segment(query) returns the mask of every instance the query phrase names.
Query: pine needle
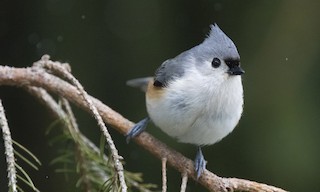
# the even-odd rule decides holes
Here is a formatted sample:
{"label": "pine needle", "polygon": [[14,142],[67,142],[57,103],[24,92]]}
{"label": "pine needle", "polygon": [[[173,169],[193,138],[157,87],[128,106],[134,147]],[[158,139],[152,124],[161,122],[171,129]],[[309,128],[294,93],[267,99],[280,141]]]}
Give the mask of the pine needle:
{"label": "pine needle", "polygon": [[41,164],[41,163],[39,159],[30,151],[22,145],[16,141],[14,140],[13,139],[13,143],[28,154],[28,156],[29,154],[31,158],[32,157],[40,166]]}
{"label": "pine needle", "polygon": [[15,167],[23,174],[26,179],[25,179],[19,175],[17,175],[18,178],[24,182],[29,186],[35,191],[39,191],[35,186],[30,177],[24,169],[16,163],[15,162]]}
{"label": "pine needle", "polygon": [[18,157],[29,165],[33,168],[38,171],[39,170],[37,166],[30,161],[21,154],[15,150],[14,149],[14,154],[18,156]]}

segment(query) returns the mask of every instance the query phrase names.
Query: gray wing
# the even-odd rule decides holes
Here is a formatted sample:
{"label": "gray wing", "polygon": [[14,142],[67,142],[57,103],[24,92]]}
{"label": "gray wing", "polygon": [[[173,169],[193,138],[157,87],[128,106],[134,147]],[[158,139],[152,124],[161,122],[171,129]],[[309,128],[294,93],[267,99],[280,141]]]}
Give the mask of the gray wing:
{"label": "gray wing", "polygon": [[174,79],[182,76],[184,73],[186,65],[184,54],[183,53],[175,58],[167,60],[156,70],[154,82],[154,86],[161,87],[165,87],[168,83],[169,82]]}
{"label": "gray wing", "polygon": [[141,91],[146,92],[148,84],[150,81],[151,79],[152,81],[153,77],[143,77],[145,78],[140,78],[128,80],[126,83],[128,86],[136,88],[140,88],[140,90],[143,90]]}

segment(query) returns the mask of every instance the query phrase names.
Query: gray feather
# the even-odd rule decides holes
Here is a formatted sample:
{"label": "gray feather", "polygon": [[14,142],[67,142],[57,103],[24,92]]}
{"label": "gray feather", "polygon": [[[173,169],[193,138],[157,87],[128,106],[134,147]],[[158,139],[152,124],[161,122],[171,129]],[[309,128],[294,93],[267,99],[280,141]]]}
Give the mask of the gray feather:
{"label": "gray feather", "polygon": [[202,55],[207,53],[211,55],[215,55],[220,57],[224,59],[230,59],[239,60],[240,58],[239,54],[235,45],[231,39],[219,28],[217,24],[215,24],[210,26],[211,28],[210,32],[208,36],[204,41],[203,43],[198,46],[198,53],[202,53]]}
{"label": "gray feather", "polygon": [[152,81],[153,77],[143,77],[145,78],[140,78],[129,80],[126,82],[126,86],[127,85],[131,87],[138,88],[144,92],[146,92],[148,84],[150,81],[151,79]]}
{"label": "gray feather", "polygon": [[176,57],[172,59],[167,60],[156,70],[155,77],[155,81],[158,81],[162,86],[166,86],[170,81],[176,78],[182,77],[184,73],[187,68],[188,68],[189,62],[187,62],[188,59],[190,55],[187,50]]}

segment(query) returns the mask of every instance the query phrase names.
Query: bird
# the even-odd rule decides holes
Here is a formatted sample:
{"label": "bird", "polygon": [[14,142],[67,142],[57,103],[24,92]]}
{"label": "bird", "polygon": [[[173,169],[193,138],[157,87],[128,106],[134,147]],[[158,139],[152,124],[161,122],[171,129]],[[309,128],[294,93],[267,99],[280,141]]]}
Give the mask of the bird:
{"label": "bird", "polygon": [[148,116],[137,123],[133,127],[126,135],[127,142],[145,130],[150,121],[168,135],[183,143],[189,143],[197,146],[197,153],[194,162],[196,176],[198,179],[206,168],[206,161],[202,152],[201,148],[205,146],[215,144],[232,132],[238,123],[242,115],[244,102],[242,81],[241,77],[245,72],[240,65],[240,56],[236,47],[232,40],[215,23],[210,26],[210,31],[203,42],[181,53],[175,57],[164,61],[156,71],[153,77],[147,77],[134,79],[127,81],[127,85],[138,88],[146,92],[145,99]]}

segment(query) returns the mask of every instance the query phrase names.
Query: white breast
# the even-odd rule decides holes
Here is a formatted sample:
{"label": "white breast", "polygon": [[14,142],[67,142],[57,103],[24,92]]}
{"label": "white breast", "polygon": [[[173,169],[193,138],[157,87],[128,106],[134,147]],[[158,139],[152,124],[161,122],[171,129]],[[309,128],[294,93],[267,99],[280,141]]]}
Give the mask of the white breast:
{"label": "white breast", "polygon": [[[240,76],[230,76],[227,74],[221,77],[221,81],[216,79],[209,78],[205,78],[199,74],[190,74],[182,80],[176,80],[166,87],[161,97],[155,98],[146,97],[147,109],[150,117],[156,126],[157,126],[169,135],[176,138],[181,142],[199,145],[208,145],[216,143],[231,132],[237,124],[242,114],[243,100],[243,90]],[[218,84],[216,82],[223,82]]]}

